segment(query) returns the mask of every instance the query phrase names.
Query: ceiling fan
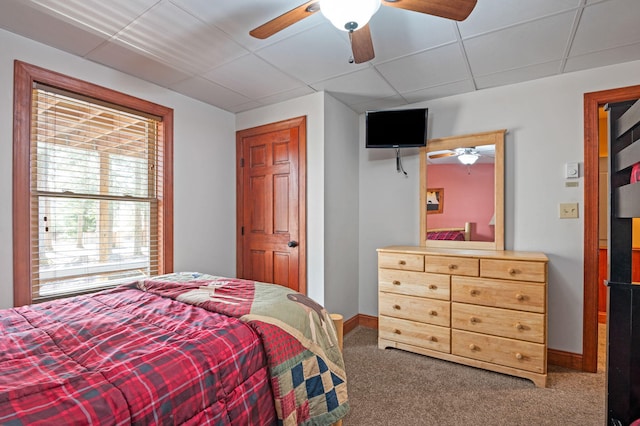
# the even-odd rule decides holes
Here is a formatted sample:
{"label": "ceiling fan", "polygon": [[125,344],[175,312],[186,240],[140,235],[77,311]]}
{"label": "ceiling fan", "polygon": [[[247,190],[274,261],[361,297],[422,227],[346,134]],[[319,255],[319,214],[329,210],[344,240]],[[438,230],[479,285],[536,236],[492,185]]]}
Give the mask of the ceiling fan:
{"label": "ceiling fan", "polygon": [[428,158],[431,160],[448,157],[457,157],[458,161],[465,165],[472,165],[481,157],[493,157],[495,146],[493,145],[483,145],[483,146],[460,148],[458,148],[451,150],[439,151],[435,151],[428,154]]}
{"label": "ceiling fan", "polygon": [[454,20],[461,21],[467,18],[476,5],[477,0],[311,0],[281,15],[250,31],[251,36],[261,39],[265,39],[320,10],[338,29],[349,32],[354,62],[359,63],[367,62],[375,57],[368,21],[378,10],[380,5],[394,7]]}

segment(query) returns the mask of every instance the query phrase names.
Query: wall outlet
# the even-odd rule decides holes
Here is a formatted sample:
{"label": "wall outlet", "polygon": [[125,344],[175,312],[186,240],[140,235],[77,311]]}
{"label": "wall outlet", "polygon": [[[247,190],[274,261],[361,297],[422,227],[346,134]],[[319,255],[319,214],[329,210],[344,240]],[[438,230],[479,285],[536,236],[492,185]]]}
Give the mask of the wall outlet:
{"label": "wall outlet", "polygon": [[559,217],[562,218],[578,218],[578,203],[560,203],[559,208]]}

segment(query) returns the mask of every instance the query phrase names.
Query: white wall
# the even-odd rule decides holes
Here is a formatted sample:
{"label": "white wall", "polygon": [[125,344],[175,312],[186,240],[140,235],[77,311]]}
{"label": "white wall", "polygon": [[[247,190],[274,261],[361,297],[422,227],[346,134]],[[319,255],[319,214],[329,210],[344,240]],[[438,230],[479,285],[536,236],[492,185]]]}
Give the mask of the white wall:
{"label": "white wall", "polygon": [[[545,252],[549,258],[549,346],[555,349],[582,354],[583,288],[583,180],[581,176],[578,188],[566,188],[563,172],[565,162],[583,162],[583,93],[640,84],[640,61],[574,73],[415,104],[429,107],[429,138],[442,137],[507,128],[505,169],[506,249]],[[376,247],[393,244],[417,244],[419,231],[418,192],[419,165],[416,154],[404,163],[409,175],[406,180],[394,174],[394,157],[360,148],[360,313],[377,315]],[[562,202],[579,202],[580,219],[558,219],[558,205]],[[361,116],[360,146],[364,147],[364,134]]]}
{"label": "white wall", "polygon": [[0,201],[0,263],[0,268],[3,272],[0,282],[0,309],[13,306],[12,203],[12,136],[13,98],[13,63],[16,59],[136,96],[174,109],[174,270],[193,270],[231,276],[235,274],[235,177],[235,162],[229,160],[235,157],[235,115],[155,85],[5,31],[0,29],[0,73],[3,77],[0,81]]}
{"label": "white wall", "polygon": [[358,212],[359,197],[358,192],[358,159],[359,155],[358,114],[327,94],[325,101],[325,231],[324,239],[325,249],[325,305],[330,311],[341,313],[346,320],[359,314],[358,297],[359,286],[358,273],[358,249],[359,245]]}

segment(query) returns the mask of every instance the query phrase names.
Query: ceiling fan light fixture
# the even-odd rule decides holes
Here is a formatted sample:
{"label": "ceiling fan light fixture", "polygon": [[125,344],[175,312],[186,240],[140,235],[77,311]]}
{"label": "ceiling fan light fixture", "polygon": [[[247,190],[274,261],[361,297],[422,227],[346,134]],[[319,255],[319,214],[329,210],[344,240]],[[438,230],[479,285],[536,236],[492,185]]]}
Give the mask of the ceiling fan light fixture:
{"label": "ceiling fan light fixture", "polygon": [[479,155],[475,153],[471,152],[464,152],[466,153],[462,154],[457,157],[460,162],[465,165],[472,165],[476,162],[479,157]]}
{"label": "ceiling fan light fixture", "polygon": [[337,28],[343,31],[353,31],[365,26],[380,7],[381,0],[352,0],[348,1],[342,0],[320,0],[320,9],[324,16]]}

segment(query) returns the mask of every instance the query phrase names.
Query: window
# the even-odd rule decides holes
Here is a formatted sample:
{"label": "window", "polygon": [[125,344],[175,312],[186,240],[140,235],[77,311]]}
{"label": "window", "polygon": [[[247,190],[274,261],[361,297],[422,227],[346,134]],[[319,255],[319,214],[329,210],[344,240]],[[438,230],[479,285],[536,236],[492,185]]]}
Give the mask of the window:
{"label": "window", "polygon": [[102,289],[148,276],[170,272],[172,268],[172,202],[171,198],[172,110],[113,91],[16,61],[15,71],[14,142],[14,306]]}

